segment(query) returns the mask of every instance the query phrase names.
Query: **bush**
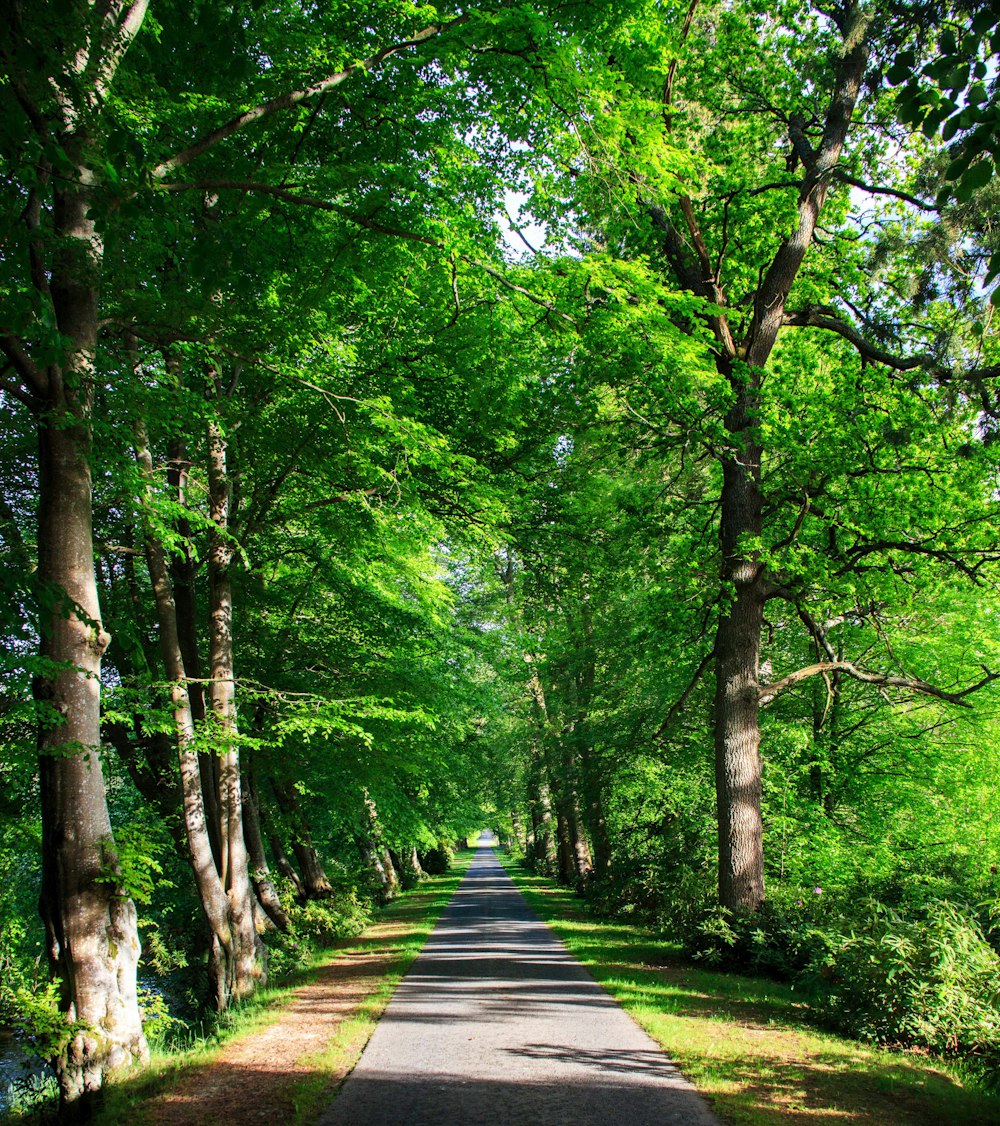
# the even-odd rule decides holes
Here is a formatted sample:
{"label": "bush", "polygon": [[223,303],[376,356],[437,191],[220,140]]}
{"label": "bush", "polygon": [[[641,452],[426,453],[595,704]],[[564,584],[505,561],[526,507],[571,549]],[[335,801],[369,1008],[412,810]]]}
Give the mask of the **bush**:
{"label": "bush", "polygon": [[890,908],[876,906],[863,931],[840,937],[816,967],[815,980],[821,983],[820,1004],[828,1020],[838,1029],[874,1042],[924,1046],[941,1052],[976,1055],[1000,1064],[1000,959],[985,937],[972,909],[945,900],[929,903],[918,918],[905,918]]}
{"label": "bush", "polygon": [[418,853],[421,866],[427,875],[441,875],[446,873],[450,867],[453,853],[446,843],[442,841],[438,846],[427,851]]}
{"label": "bush", "polygon": [[371,921],[371,903],[354,890],[340,889],[333,898],[295,902],[290,895],[283,894],[291,924],[289,933],[274,932],[268,937],[269,967],[272,979],[279,979],[307,966],[317,952],[329,947],[338,940],[360,934]]}
{"label": "bush", "polygon": [[760,973],[781,980],[796,979],[823,957],[829,948],[830,940],[828,929],[824,926],[819,902],[799,898],[791,901],[769,901],[753,915],[738,915],[715,904],[706,904],[679,920],[676,932],[686,956],[716,968]]}
{"label": "bush", "polygon": [[7,1106],[6,1114],[10,1120],[29,1119],[33,1122],[57,1120],[59,1092],[57,1080],[50,1071],[33,1072],[8,1082],[4,1100]]}

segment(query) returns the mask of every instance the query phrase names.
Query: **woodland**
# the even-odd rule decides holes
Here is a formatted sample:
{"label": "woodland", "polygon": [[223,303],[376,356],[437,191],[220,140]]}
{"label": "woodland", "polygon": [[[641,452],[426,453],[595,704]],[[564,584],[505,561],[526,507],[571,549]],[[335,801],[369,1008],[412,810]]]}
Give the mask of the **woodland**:
{"label": "woodland", "polygon": [[108,1077],[147,1058],[148,1045],[218,1015],[365,922],[374,906],[446,864],[454,841],[492,824],[528,866],[575,888],[592,909],[656,926],[701,961],[795,980],[835,1027],[862,1038],[961,1056],[994,1075],[1000,1060],[1000,605],[1000,345],[992,293],[1000,269],[998,12],[981,0],[491,0],[430,4],[401,0],[4,0],[0,31],[0,662],[0,1022],[53,1064],[64,1109],[87,1108]]}

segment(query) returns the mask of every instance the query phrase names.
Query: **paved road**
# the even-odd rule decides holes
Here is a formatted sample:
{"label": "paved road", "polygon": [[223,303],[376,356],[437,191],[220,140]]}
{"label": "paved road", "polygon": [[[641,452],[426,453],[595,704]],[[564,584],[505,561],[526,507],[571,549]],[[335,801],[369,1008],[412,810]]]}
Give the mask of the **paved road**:
{"label": "paved road", "polygon": [[397,990],[356,1067],[321,1120],[320,1126],[647,1126],[718,1126],[717,1120],[652,1039],[591,979],[546,925],[538,921],[491,851],[481,849],[428,943]]}

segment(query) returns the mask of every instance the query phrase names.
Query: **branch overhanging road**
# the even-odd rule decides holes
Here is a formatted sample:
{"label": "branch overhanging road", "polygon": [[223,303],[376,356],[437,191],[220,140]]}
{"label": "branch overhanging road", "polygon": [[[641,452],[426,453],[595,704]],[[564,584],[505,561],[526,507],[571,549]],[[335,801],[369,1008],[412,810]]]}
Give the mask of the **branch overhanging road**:
{"label": "branch overhanging road", "polygon": [[718,1126],[718,1120],[658,1046],[589,976],[547,926],[538,920],[491,850],[482,847],[430,939],[391,1001],[357,1065],[320,1121],[320,1126],[530,1126]]}

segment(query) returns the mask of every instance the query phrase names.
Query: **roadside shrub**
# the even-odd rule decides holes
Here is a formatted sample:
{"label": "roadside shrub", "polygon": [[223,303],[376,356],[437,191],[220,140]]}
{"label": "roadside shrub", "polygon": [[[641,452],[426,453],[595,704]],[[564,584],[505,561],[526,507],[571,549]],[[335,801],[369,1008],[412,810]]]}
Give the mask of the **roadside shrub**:
{"label": "roadside shrub", "polygon": [[1000,959],[984,935],[973,910],[945,900],[928,903],[919,917],[905,918],[890,908],[877,906],[863,931],[842,936],[813,967],[813,979],[820,984],[819,1003],[831,1025],[859,1038],[886,1044],[919,1045],[950,1054],[967,1054],[1000,1064]]}
{"label": "roadside shrub", "polygon": [[789,901],[769,901],[753,915],[738,915],[716,904],[706,903],[680,920],[675,933],[688,957],[715,968],[759,973],[782,980],[794,979],[820,960],[830,946],[829,932],[817,916],[822,913],[804,897]]}
{"label": "roadside shrub", "polygon": [[333,898],[295,902],[289,894],[282,894],[292,926],[288,933],[273,932],[268,936],[269,966],[272,979],[280,979],[307,966],[318,952],[333,945],[337,940],[360,934],[371,921],[371,902],[353,889],[341,888]]}
{"label": "roadside shrub", "polygon": [[446,873],[450,868],[452,857],[452,851],[445,841],[441,841],[437,846],[425,852],[419,852],[418,856],[421,866],[427,875],[441,875]]}

